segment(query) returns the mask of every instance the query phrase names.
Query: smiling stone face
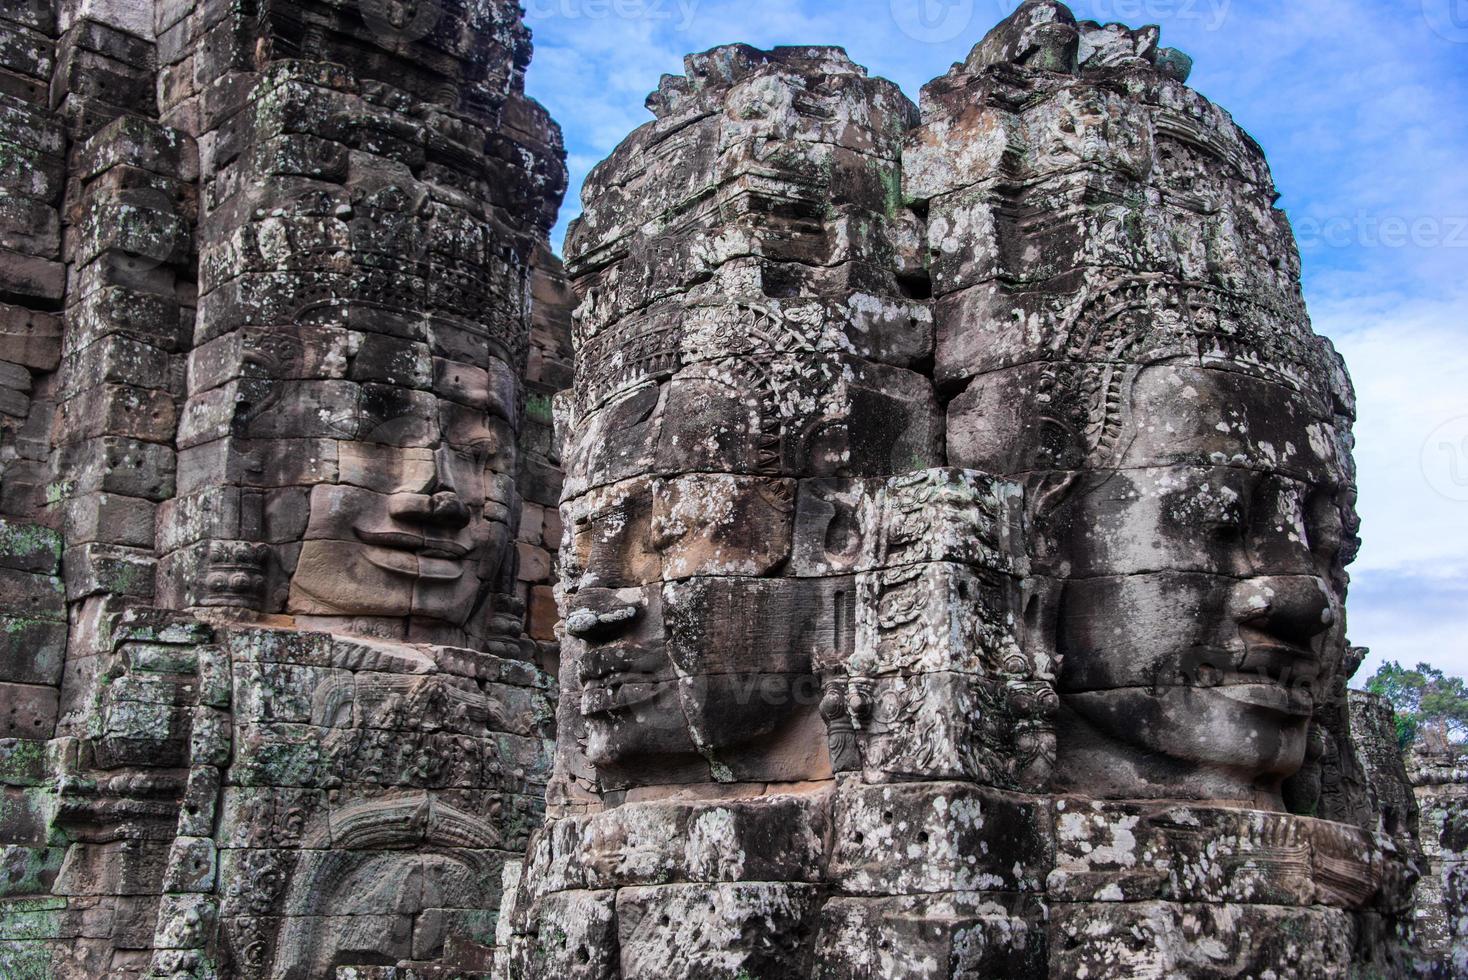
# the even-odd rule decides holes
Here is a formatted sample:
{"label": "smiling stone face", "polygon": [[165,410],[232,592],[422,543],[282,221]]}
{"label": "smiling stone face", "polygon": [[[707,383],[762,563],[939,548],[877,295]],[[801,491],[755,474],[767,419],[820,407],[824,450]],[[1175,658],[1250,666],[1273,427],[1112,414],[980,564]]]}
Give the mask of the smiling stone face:
{"label": "smiling stone face", "polygon": [[1129,435],[1114,467],[1085,474],[1058,518],[1061,549],[1070,568],[1059,607],[1057,649],[1063,659],[1060,784],[1115,796],[1171,795],[1279,805],[1280,782],[1302,768],[1312,714],[1341,662],[1344,645],[1343,550],[1353,515],[1326,428],[1301,408],[1307,403],[1291,390],[1234,371],[1163,364],[1141,371],[1131,390]]}
{"label": "smiling stone face", "polygon": [[362,623],[377,619],[406,621],[412,632],[428,635],[439,629],[462,629],[481,611],[486,594],[502,583],[510,550],[516,456],[514,377],[496,360],[497,371],[440,361],[432,400],[420,399],[404,405],[412,410],[394,416],[392,405],[370,419],[362,438],[339,445],[339,483],[316,485],[310,492],[309,517],[301,558],[291,582],[289,611],[301,617],[346,617]]}
{"label": "smiling stone face", "polygon": [[558,402],[566,473],[561,588],[563,623],[559,775],[550,802],[594,806],[657,793],[761,795],[767,787],[830,780],[833,772],[821,702],[821,670],[852,647],[857,591],[852,557],[862,543],[853,508],[819,526],[799,526],[800,501],[820,487],[857,499],[865,484],[941,463],[941,407],[920,365],[932,352],[931,318],[925,304],[900,290],[885,223],[898,185],[902,135],[916,110],[892,83],[871,78],[836,48],[789,48],[767,53],[735,45],[689,59],[687,78],[667,78],[650,103],[662,120],[589,176],[584,209],[567,238],[568,269],[582,304],[575,323],[576,385]]}
{"label": "smiling stone face", "polygon": [[796,781],[823,775],[826,764],[813,758],[824,745],[814,712],[820,694],[811,663],[818,652],[835,648],[835,612],[827,582],[778,576],[791,554],[795,511],[795,480],[715,474],[687,474],[675,478],[635,478],[594,492],[572,504],[565,650],[572,670],[586,755],[608,785],[707,781],[714,773],[733,781]]}

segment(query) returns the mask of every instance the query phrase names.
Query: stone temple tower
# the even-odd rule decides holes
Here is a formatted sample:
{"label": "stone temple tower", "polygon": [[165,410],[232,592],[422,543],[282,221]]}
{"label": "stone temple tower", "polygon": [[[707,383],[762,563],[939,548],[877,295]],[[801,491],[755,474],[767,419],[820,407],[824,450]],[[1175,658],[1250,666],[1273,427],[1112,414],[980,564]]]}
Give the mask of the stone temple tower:
{"label": "stone temple tower", "polygon": [[0,556],[1,813],[0,976],[330,978],[340,969],[407,963],[487,972],[504,869],[540,819],[552,748],[555,646],[549,571],[560,485],[548,399],[567,383],[570,303],[547,241],[566,183],[559,129],[523,91],[531,44],[517,4],[499,1],[25,0],[0,5]]}
{"label": "stone temple tower", "polygon": [[1309,326],[1298,255],[1260,147],[1187,82],[1192,62],[1148,28],[1082,21],[1054,0],[1027,0],[914,102],[833,47],[723,47],[693,56],[648,99],[654,117],[590,174],[562,267],[547,241],[567,184],[560,130],[523,90],[532,47],[518,4],[500,0],[0,0],[0,977],[30,980],[391,980],[759,978],[1395,977],[1412,975],[1414,918],[1439,965],[1455,956],[1464,916],[1410,905],[1418,874],[1449,905],[1463,892],[1453,760],[1416,760],[1417,805],[1380,704],[1348,697],[1347,570],[1357,548],[1352,389],[1340,357]]}
{"label": "stone temple tower", "polygon": [[1401,975],[1415,845],[1400,823],[1386,820],[1352,746],[1346,706],[1345,569],[1356,549],[1351,389],[1338,355],[1309,329],[1296,250],[1260,149],[1223,111],[1186,86],[1191,60],[1159,45],[1158,29],[1080,22],[1059,2],[1028,2],[923,93],[918,107],[831,48],[721,48],[693,57],[648,100],[655,115],[590,176],[567,256],[575,290],[577,387],[559,403],[567,469],[561,587],[565,627],[556,761],[546,825],[532,841],[499,962],[506,977],[1201,977]]}

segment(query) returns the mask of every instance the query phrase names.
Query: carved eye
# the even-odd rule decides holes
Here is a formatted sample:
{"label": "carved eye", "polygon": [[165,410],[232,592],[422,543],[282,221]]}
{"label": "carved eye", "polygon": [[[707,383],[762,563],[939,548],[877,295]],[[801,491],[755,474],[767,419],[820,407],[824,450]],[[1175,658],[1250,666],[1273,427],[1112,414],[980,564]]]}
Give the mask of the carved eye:
{"label": "carved eye", "polygon": [[1174,500],[1172,509],[1174,517],[1183,525],[1198,528],[1209,540],[1230,543],[1243,539],[1247,525],[1247,516],[1244,495],[1235,489],[1210,480],[1179,495]]}
{"label": "carved eye", "polygon": [[507,424],[492,416],[485,425],[476,426],[468,435],[463,452],[479,468],[484,469],[502,461],[502,457],[515,446],[514,437]]}
{"label": "carved eye", "polygon": [[492,436],[477,439],[470,446],[468,452],[476,467],[483,469],[487,468],[503,448],[503,443],[499,438]]}
{"label": "carved eye", "polygon": [[1246,523],[1242,506],[1236,502],[1220,504],[1210,509],[1206,514],[1204,520],[1205,525],[1215,537],[1231,540],[1237,539],[1244,534]]}

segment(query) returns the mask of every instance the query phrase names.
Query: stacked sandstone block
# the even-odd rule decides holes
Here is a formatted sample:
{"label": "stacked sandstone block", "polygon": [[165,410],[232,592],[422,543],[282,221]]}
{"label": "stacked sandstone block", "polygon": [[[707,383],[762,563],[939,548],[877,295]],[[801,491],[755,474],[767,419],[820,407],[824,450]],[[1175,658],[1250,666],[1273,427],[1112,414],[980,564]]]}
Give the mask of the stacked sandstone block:
{"label": "stacked sandstone block", "polygon": [[66,596],[61,574],[63,542],[56,516],[45,510],[51,448],[50,429],[62,352],[62,307],[66,271],[62,261],[61,209],[65,178],[66,131],[51,108],[50,83],[56,56],[57,23],[48,4],[0,3],[0,801],[0,923],[0,970],[21,970],[46,959],[55,902],[47,898],[63,859],[62,842],[49,826],[57,802],[50,776],[68,634]]}
{"label": "stacked sandstone block", "polygon": [[[1362,793],[1339,792],[1342,781],[1360,781],[1345,714],[1344,569],[1354,555],[1353,397],[1333,349],[1310,331],[1298,285],[1299,261],[1262,153],[1225,112],[1185,86],[1187,59],[1158,45],[1157,31],[1075,21],[1059,4],[1028,4],[923,93],[923,120],[903,157],[905,196],[925,215],[936,325],[935,382],[947,401],[947,462],[1004,475],[1025,484],[1029,556],[1024,647],[1035,656],[1064,653],[1059,692],[1067,707],[1056,750],[1055,869],[1049,880],[1051,971],[1097,975],[1119,962],[1134,970],[1204,970],[1210,959],[1179,938],[1195,928],[1217,940],[1230,967],[1261,971],[1282,958],[1288,937],[1306,936],[1323,972],[1345,971],[1361,949],[1393,965],[1409,878],[1403,825],[1379,826]],[[1304,683],[1321,685],[1298,710],[1313,714],[1304,760],[1272,794],[1266,778],[1236,789],[1209,774],[1253,762],[1233,755],[1252,735],[1209,709],[1198,691],[1236,667],[1221,643],[1248,588],[1271,595],[1258,629],[1320,651]],[[1238,825],[1227,815],[1087,801],[1127,795],[1241,800],[1361,826],[1259,816]],[[1169,502],[1185,486],[1202,511],[1246,498],[1251,552],[1243,564],[1195,517]],[[1250,886],[1221,852],[1289,839],[1286,851],[1311,870]],[[1166,417],[1141,417],[1147,383],[1193,393]],[[1122,870],[1164,851],[1176,875],[1164,888]],[[1135,841],[1116,865],[1085,877],[1122,828]],[[1075,510],[1047,510],[1046,499],[1078,492],[1090,502]],[[1299,527],[1293,537],[1265,546],[1264,513],[1275,527]],[[1187,868],[1199,860],[1215,864],[1190,887]],[[1197,651],[1174,662],[1168,643]],[[1111,655],[1108,627],[1126,633]],[[1194,855],[1204,839],[1221,853]],[[1297,605],[1305,627],[1286,626]],[[1173,733],[1154,745],[1149,731]]]}
{"label": "stacked sandstone block", "polygon": [[[782,49],[771,54],[734,46],[689,59],[687,78],[668,78],[651,102],[659,116],[590,176],[587,212],[572,229],[571,274],[583,303],[577,313],[577,385],[564,399],[567,543],[563,559],[568,633],[581,649],[615,644],[620,631],[668,653],[648,676],[654,685],[692,687],[693,712],[732,695],[740,683],[792,685],[812,675],[819,657],[852,648],[856,627],[855,554],[831,558],[823,546],[802,552],[802,511],[835,514],[824,499],[860,496],[864,480],[931,465],[939,455],[937,405],[927,379],[915,370],[931,341],[925,309],[903,295],[891,262],[896,161],[912,107],[890,83],[872,79],[833,48]],[[810,760],[799,756],[767,765],[731,745],[748,735],[709,717],[683,734],[699,758],[681,773],[629,772],[630,784],[669,782],[798,782],[811,778]],[[820,741],[819,691],[806,686],[763,721],[767,734],[789,725]],[[582,678],[564,673],[563,723],[578,728]],[[571,768],[561,803],[575,806],[584,798]],[[597,792],[621,792],[617,778],[605,777]]]}
{"label": "stacked sandstone block", "polygon": [[[934,342],[917,216],[902,208],[900,157],[915,107],[831,48],[726,48],[689,58],[685,78],[667,78],[650,102],[657,117],[593,173],[569,254],[577,295],[577,386],[561,400],[567,467],[562,694],[552,819],[531,849],[508,934],[510,975],[663,976],[686,972],[843,976],[929,964],[1022,973],[1040,957],[1038,897],[1050,844],[1044,808],[1010,790],[1042,785],[1053,754],[1053,696],[1043,672],[1019,650],[1002,613],[1020,587],[1018,488],[973,472],[942,469],[941,412],[927,373]],[[1005,828],[1006,844],[980,858],[984,828]],[[955,958],[959,935],[985,936],[969,959]]]}
{"label": "stacked sandstone block", "polygon": [[[44,741],[54,734],[59,686],[66,645],[66,606],[60,576],[61,540],[55,518],[45,512],[52,412],[56,401],[56,371],[60,364],[65,267],[62,263],[61,209],[65,169],[65,132],[51,108],[50,83],[56,52],[57,19],[47,4],[11,3],[0,7],[5,42],[0,50],[0,295],[0,522],[0,679],[5,695],[0,734],[6,741],[5,786],[13,808],[33,809],[20,798],[44,771]],[[31,856],[11,848],[45,843],[11,828],[12,820],[0,828],[10,859],[23,868],[32,862]]]}
{"label": "stacked sandstone block", "polygon": [[[64,854],[48,824],[55,807],[49,741],[55,734],[67,638],[67,610],[61,574],[62,540],[55,517],[46,513],[51,417],[56,402],[56,372],[61,362],[62,310],[66,271],[62,259],[61,209],[65,178],[65,130],[51,107],[50,84],[56,56],[57,23],[47,4],[11,3],[0,6],[0,255],[0,706],[0,794],[5,802],[0,824],[0,850],[7,873],[0,889],[0,916],[15,924],[5,931],[25,936],[25,926],[44,923],[52,911],[46,899]],[[45,929],[7,946],[0,961],[22,964],[44,954]]]}
{"label": "stacked sandstone block", "polygon": [[1408,769],[1419,813],[1417,831],[1426,860],[1414,903],[1422,975],[1436,978],[1459,976],[1468,968],[1468,904],[1468,781],[1468,768],[1459,752],[1452,749],[1416,747],[1408,756]]}
{"label": "stacked sandstone block", "polygon": [[531,332],[525,379],[525,410],[520,439],[520,464],[518,491],[523,501],[517,545],[518,559],[516,596],[526,609],[526,634],[536,643],[540,665],[552,676],[558,675],[559,641],[559,612],[555,597],[559,552],[564,534],[560,510],[563,482],[560,449],[555,430],[554,397],[574,384],[569,324],[576,302],[560,259],[544,247],[537,251],[532,275]]}
{"label": "stacked sandstone block", "polygon": [[[54,216],[30,215],[30,259],[6,257],[7,300],[4,359],[24,365],[34,379],[29,417],[18,430],[6,425],[5,513],[59,530],[47,573],[63,570],[65,608],[45,598],[64,594],[43,581],[31,588],[32,624],[10,634],[23,643],[12,655],[27,662],[32,677],[62,690],[36,688],[13,703],[32,718],[35,737],[50,738],[44,770],[32,774],[51,798],[44,812],[46,841],[68,854],[59,869],[15,881],[22,894],[47,897],[21,903],[6,929],[6,968],[23,976],[53,961],[84,973],[97,968],[87,940],[127,933],[117,890],[103,883],[75,903],[67,897],[77,839],[68,828],[72,804],[56,773],[83,767],[116,773],[130,766],[125,754],[93,756],[84,746],[87,729],[105,730],[110,722],[91,714],[90,692],[112,659],[92,626],[127,606],[149,603],[154,593],[153,537],[155,505],[172,491],[174,425],[184,307],[190,294],[192,192],[188,184],[191,145],[153,122],[153,47],[131,21],[85,5],[8,5],[2,16],[21,24],[5,34],[11,56],[33,49],[29,75],[49,85],[7,84],[5,98],[30,100],[29,116],[46,126],[8,146],[17,201],[49,202]],[[10,525],[34,560],[36,526]],[[138,843],[132,832],[118,826],[110,841]],[[55,47],[33,48],[42,36],[56,38]],[[53,667],[58,651],[65,657],[64,671]],[[8,118],[19,121],[24,113],[18,103]],[[25,70],[27,61],[15,60],[6,69]]]}

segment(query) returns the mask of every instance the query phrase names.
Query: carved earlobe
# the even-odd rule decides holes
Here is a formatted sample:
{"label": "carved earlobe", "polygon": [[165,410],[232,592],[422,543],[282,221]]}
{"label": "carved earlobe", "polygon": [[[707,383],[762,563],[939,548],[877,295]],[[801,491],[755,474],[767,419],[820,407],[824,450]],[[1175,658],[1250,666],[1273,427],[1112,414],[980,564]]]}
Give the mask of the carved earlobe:
{"label": "carved earlobe", "polygon": [[1025,537],[1029,554],[1036,571],[1045,574],[1060,574],[1061,570],[1056,566],[1060,561],[1061,545],[1058,515],[1064,505],[1070,498],[1081,478],[1078,471],[1053,471],[1031,476],[1025,483]]}
{"label": "carved earlobe", "polygon": [[1022,612],[1017,631],[1019,644],[1037,677],[1057,677],[1061,668],[1061,655],[1058,648],[1058,625],[1064,583],[1062,579],[1036,574],[1025,579],[1019,585],[1019,608]]}

